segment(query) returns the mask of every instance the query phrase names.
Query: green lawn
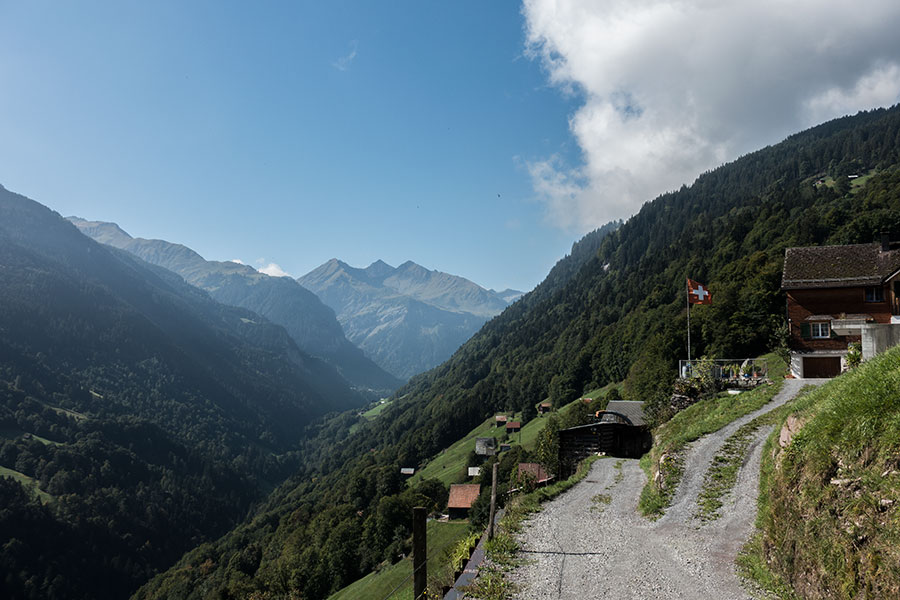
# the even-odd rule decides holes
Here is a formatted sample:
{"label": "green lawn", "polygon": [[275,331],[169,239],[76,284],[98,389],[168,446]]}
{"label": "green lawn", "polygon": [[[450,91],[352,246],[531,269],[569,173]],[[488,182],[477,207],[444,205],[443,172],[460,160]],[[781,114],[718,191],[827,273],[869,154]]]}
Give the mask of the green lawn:
{"label": "green lawn", "polygon": [[[360,414],[360,416],[367,420],[372,420],[380,414],[393,402],[389,400],[381,400],[371,408]],[[351,434],[356,432],[360,426],[359,422],[351,426],[349,430]]]}
{"label": "green lawn", "polygon": [[[464,471],[469,453],[475,446],[475,437],[493,437],[499,440],[506,437],[505,427],[495,427],[495,418],[491,416],[474,429],[465,437],[455,443],[434,458],[423,468],[417,471],[410,481],[410,486],[414,486],[424,478],[436,478],[446,485],[456,483],[466,476]],[[511,444],[516,441],[518,434],[513,434]]]}
{"label": "green lawn", "polygon": [[[26,432],[16,428],[0,428],[0,438],[5,439],[14,440],[22,437]],[[31,434],[31,438],[46,445],[61,445],[61,443],[33,434]]]}
{"label": "green lawn", "polygon": [[39,489],[36,482],[33,478],[14,470],[1,466],[0,467],[0,477],[10,477],[15,480],[20,482],[25,488],[33,493],[36,493],[42,503],[47,504],[54,498],[49,494]]}
{"label": "green lawn", "polygon": [[[411,557],[388,566],[378,572],[372,573],[330,596],[329,600],[389,599],[398,600],[412,600],[413,593],[412,582],[412,561]],[[446,522],[430,521],[427,525],[427,568],[430,579],[444,569],[449,562],[445,552],[465,536],[468,529],[468,521],[456,521]]]}
{"label": "green lawn", "polygon": [[384,400],[381,401],[372,408],[364,412],[361,416],[369,420],[373,419],[386,409],[391,403],[392,401]]}

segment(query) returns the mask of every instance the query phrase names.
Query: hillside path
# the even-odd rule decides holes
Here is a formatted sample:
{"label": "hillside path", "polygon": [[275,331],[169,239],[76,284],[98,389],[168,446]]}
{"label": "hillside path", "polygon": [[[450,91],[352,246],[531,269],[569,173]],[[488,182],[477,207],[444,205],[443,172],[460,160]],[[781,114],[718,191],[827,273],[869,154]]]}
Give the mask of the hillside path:
{"label": "hillside path", "polygon": [[769,404],[692,443],[685,454],[685,473],[666,515],[654,523],[636,513],[638,499],[646,477],[635,459],[606,458],[595,462],[587,478],[549,504],[529,521],[519,539],[523,564],[508,576],[520,587],[515,597],[522,600],[550,600],[574,598],[659,599],[709,598],[719,600],[752,598],[739,579],[733,562],[752,531],[756,513],[762,443],[772,427],[760,428],[748,449],[735,486],[714,522],[703,524],[693,516],[697,509],[697,498],[710,462],[726,439],[742,425],[790,400],[804,385],[821,383],[825,380],[785,380],[783,387]]}

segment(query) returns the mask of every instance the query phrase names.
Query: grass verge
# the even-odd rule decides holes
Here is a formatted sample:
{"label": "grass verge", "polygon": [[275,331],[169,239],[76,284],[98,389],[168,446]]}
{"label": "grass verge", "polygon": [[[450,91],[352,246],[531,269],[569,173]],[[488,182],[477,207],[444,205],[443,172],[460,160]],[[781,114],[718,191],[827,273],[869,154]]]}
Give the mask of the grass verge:
{"label": "grass verge", "polygon": [[[757,525],[761,533],[746,546],[738,561],[743,572],[764,587],[768,586],[781,597],[880,598],[900,598],[900,348],[895,348],[795,400],[791,420],[784,416],[764,446]],[[794,431],[789,443],[778,434]]]}
{"label": "grass verge", "polygon": [[712,399],[701,401],[685,409],[654,431],[654,447],[639,461],[648,476],[648,482],[642,491],[638,509],[642,514],[652,519],[661,517],[670,503],[683,473],[683,453],[689,443],[720,429],[733,421],[760,408],[769,402],[780,389],[784,381],[780,381],[734,396],[723,393]]}
{"label": "grass verge", "polygon": [[[706,474],[703,486],[698,496],[698,509],[694,516],[705,522],[717,519],[725,496],[732,490],[737,480],[737,475],[746,455],[747,449],[752,442],[756,433],[760,428],[780,422],[793,411],[793,400],[776,409],[760,416],[741,427],[725,441],[722,447],[713,459],[710,467]],[[796,397],[801,396],[813,387],[805,386]]]}

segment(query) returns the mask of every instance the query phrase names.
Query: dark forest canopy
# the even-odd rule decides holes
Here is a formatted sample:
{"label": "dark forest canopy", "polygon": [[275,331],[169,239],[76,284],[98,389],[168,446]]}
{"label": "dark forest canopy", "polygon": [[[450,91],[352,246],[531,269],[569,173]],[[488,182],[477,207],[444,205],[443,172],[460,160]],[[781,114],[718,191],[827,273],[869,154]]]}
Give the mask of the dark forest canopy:
{"label": "dark forest canopy", "polygon": [[199,598],[214,592],[226,598],[244,597],[254,591],[280,597],[322,598],[361,576],[397,550],[397,544],[409,534],[409,506],[435,494],[430,489],[405,489],[397,467],[422,464],[497,410],[520,410],[533,417],[535,404],[548,396],[557,406],[578,396],[583,390],[624,379],[629,397],[658,405],[670,389],[677,359],[685,355],[684,285],[686,276],[708,284],[716,300],[692,316],[693,355],[757,356],[771,347],[782,324],[783,300],[779,288],[783,251],[791,245],[872,242],[884,228],[900,231],[900,108],[865,112],[823,124],[700,176],[694,184],[656,198],[620,227],[615,224],[584,237],[536,289],[489,322],[446,363],[414,379],[395,395],[395,400],[378,419],[367,423],[350,414],[326,422],[304,446],[305,468],[275,492],[253,518],[214,544],[207,544],[189,553],[170,571],[154,579],[136,595],[140,598]]}

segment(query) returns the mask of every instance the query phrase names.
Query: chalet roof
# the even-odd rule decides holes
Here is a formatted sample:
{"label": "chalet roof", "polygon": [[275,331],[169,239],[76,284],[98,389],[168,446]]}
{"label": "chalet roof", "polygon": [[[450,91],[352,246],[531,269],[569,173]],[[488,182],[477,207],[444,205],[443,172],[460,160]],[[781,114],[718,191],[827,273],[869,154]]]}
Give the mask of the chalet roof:
{"label": "chalet roof", "polygon": [[517,429],[521,428],[521,422],[519,421],[510,421],[506,423],[506,428],[509,429]]}
{"label": "chalet roof", "polygon": [[606,410],[616,412],[624,415],[636,426],[642,426],[647,424],[644,416],[643,407],[644,403],[639,401],[610,401],[607,406]]}
{"label": "chalet roof", "polygon": [[480,437],[475,439],[475,451],[477,455],[486,455],[491,456],[496,454],[497,443],[497,439],[493,437]]}
{"label": "chalet roof", "polygon": [[448,508],[456,508],[469,509],[480,493],[480,484],[451,484],[448,504]]}
{"label": "chalet roof", "polygon": [[507,420],[507,416],[505,415],[496,415],[495,417],[495,421],[498,422],[506,422]]}
{"label": "chalet roof", "polygon": [[820,246],[787,248],[785,255],[782,283],[782,290],[870,286],[879,285],[900,269],[900,250],[891,250],[883,251],[880,243],[837,246]]}
{"label": "chalet roof", "polygon": [[540,463],[519,463],[517,469],[518,476],[521,476],[523,473],[532,475],[538,483],[545,481],[550,478],[550,476]]}

